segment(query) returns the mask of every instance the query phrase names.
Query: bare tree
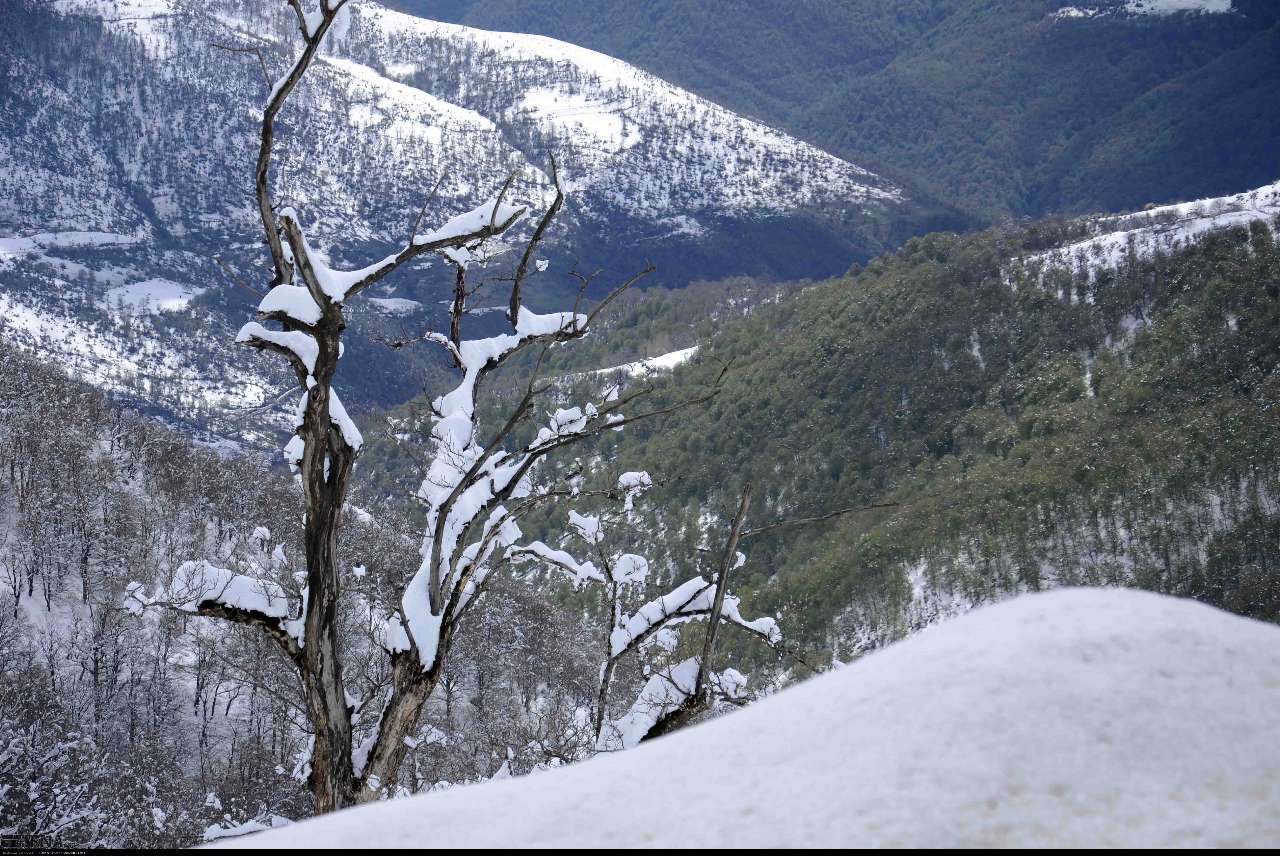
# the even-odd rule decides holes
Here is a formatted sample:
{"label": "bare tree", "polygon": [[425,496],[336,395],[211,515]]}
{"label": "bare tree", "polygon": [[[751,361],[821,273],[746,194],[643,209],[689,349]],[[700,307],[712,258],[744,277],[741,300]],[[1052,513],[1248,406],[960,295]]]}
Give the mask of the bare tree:
{"label": "bare tree", "polygon": [[[605,619],[599,679],[593,721],[595,743],[600,750],[629,748],[642,740],[675,727],[669,720],[678,713],[682,723],[711,705],[709,686],[718,679],[710,670],[716,637],[721,622],[737,625],[775,647],[783,638],[776,622],[769,616],[747,621],[739,610],[739,599],[727,593],[729,574],[745,560],[736,548],[750,502],[750,485],[746,487],[716,572],[695,576],[657,597],[630,609],[628,593],[645,588],[650,564],[643,556],[609,549],[602,514],[586,515],[570,511],[570,530],[585,546],[592,557],[584,560],[539,541],[514,547],[508,552],[519,561],[538,563],[566,575],[577,589],[589,584],[599,587]],[[673,626],[705,618],[708,623],[701,654],[655,674],[633,707],[619,721],[611,721],[609,712],[614,676],[621,662],[643,650]],[[654,480],[645,472],[628,472],[621,475],[613,489],[591,494],[622,503],[622,513],[609,522],[620,523],[619,517],[630,513],[636,497],[651,486]]]}
{"label": "bare tree", "polygon": [[[722,625],[735,625],[811,671],[816,671],[795,651],[786,646],[776,620],[767,616],[748,621],[740,612],[740,599],[728,592],[731,574],[746,563],[746,556],[738,550],[741,540],[783,529],[805,526],[850,514],[896,505],[889,503],[849,507],[810,517],[779,520],[749,528],[746,524],[753,497],[753,484],[745,483],[713,570],[701,572],[657,597],[632,608],[628,607],[629,593],[644,589],[649,575],[649,561],[643,557],[607,547],[606,525],[625,525],[637,498],[653,486],[653,479],[646,472],[626,472],[611,489],[579,492],[580,497],[606,500],[606,507],[598,514],[569,513],[570,533],[585,545],[590,557],[583,559],[539,541],[513,547],[507,552],[515,561],[535,563],[565,575],[578,590],[589,584],[599,587],[605,624],[593,722],[596,750],[625,749],[682,728],[723,700],[742,705],[745,677],[732,669],[714,672],[716,646]],[[666,647],[673,650],[678,639],[675,627],[706,619],[699,654],[655,670],[627,711],[615,719],[610,714],[614,675],[622,662],[669,635]]]}
{"label": "bare tree", "polygon": [[[465,340],[461,325],[467,310],[469,264],[486,240],[505,234],[527,211],[506,201],[515,176],[508,177],[494,199],[426,233],[415,227],[405,247],[358,271],[335,270],[312,250],[296,211],[276,208],[269,182],[275,120],[348,0],[319,0],[318,11],[306,12],[300,0],[284,0],[296,15],[303,51],[272,89],[264,112],[256,175],[258,209],[274,269],[272,287],[259,306],[259,320],[245,324],[236,341],[282,357],[295,372],[301,396],[296,412],[296,435],[285,448],[286,458],[300,475],[305,505],[305,584],[296,598],[274,581],[242,575],[201,561],[183,563],[170,583],[149,596],[139,584],[130,585],[125,604],[133,611],[159,606],[256,627],[276,642],[297,671],[313,740],[308,778],[317,814],[379,798],[393,789],[421,710],[442,676],[452,640],[489,576],[512,559],[510,549],[519,536],[517,521],[539,505],[563,497],[563,490],[535,490],[530,477],[535,466],[548,455],[593,436],[709,399],[717,388],[687,401],[641,413],[625,412],[652,387],[622,396],[615,388],[599,402],[555,410],[529,443],[507,450],[517,428],[535,416],[535,403],[554,386],[537,380],[547,347],[583,337],[598,314],[651,268],[635,275],[589,311],[538,315],[524,307],[522,290],[538,247],[565,200],[553,161],[554,198],[529,237],[510,283],[507,317],[512,332],[482,339]],[[371,637],[389,660],[390,680],[369,738],[353,746],[353,717],[359,705],[344,684],[337,543],[352,470],[363,440],[333,387],[348,301],[406,264],[426,254],[441,254],[456,270],[448,333],[429,331],[419,338],[442,347],[461,377],[455,389],[432,402],[434,456],[417,495],[427,510],[421,565],[404,586],[399,603],[382,614],[370,613]],[[482,442],[476,423],[477,394],[484,379],[520,352],[541,349],[525,389],[492,438]]]}

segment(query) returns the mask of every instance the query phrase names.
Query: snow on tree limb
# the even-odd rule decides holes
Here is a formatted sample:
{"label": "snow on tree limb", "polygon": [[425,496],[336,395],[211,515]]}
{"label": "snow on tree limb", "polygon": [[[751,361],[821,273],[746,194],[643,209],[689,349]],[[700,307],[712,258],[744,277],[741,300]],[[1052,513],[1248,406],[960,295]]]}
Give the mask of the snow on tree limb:
{"label": "snow on tree limb", "polygon": [[[711,614],[716,585],[702,577],[694,577],[669,592],[650,601],[622,620],[610,635],[611,654],[615,657],[620,657],[651,637],[653,633],[674,620],[685,618],[700,618]],[[739,611],[740,599],[731,595],[726,595],[721,619],[753,632],[772,644],[782,641],[782,634],[775,620],[767,616],[752,620],[745,619]]]}
{"label": "snow on tree limb", "polygon": [[148,608],[164,608],[196,615],[219,618],[260,627],[279,642],[290,656],[296,657],[303,646],[304,636],[301,622],[292,616],[289,599],[283,588],[274,582],[236,573],[202,560],[181,563],[169,585],[158,586],[154,595],[147,595],[141,583],[133,582],[127,587],[122,603],[123,608],[137,616]]}
{"label": "snow on tree limb", "polygon": [[306,288],[289,284],[275,285],[261,301],[258,308],[260,317],[266,320],[277,320],[283,322],[290,320],[312,328],[322,317],[321,309]]}
{"label": "snow on tree limb", "polygon": [[[625,593],[643,586],[648,578],[649,562],[636,554],[606,550],[602,515],[569,511],[570,530],[600,561],[583,561],[566,552],[539,542],[508,548],[507,556],[516,561],[535,562],[567,574],[577,589],[591,582],[602,587],[609,615],[593,720],[597,749],[629,748],[648,736],[653,729],[666,727],[677,713],[686,718],[710,705],[703,686],[708,681],[720,683],[722,677],[708,671],[704,664],[713,652],[715,632],[721,622],[738,625],[777,647],[783,637],[775,620],[767,616],[748,621],[740,612],[740,599],[726,592],[728,573],[746,560],[735,548],[747,504],[745,493],[718,573],[711,579],[699,575],[629,612],[624,606]],[[614,671],[625,656],[644,650],[649,643],[677,625],[706,617],[710,619],[702,655],[658,672],[650,679],[630,712],[614,724],[609,721],[609,700]],[[627,472],[618,478],[612,491],[592,492],[620,502],[627,517],[632,512],[635,496],[654,484],[647,472]],[[730,669],[723,676],[740,688],[746,679]]]}
{"label": "snow on tree limb", "polygon": [[247,322],[236,335],[235,342],[280,354],[296,366],[301,366],[306,376],[314,375],[319,354],[319,347],[314,336],[304,332],[284,330],[278,331],[268,329],[258,322]]}
{"label": "snow on tree limb", "polygon": [[566,551],[555,549],[538,540],[509,551],[508,556],[518,561],[537,561],[563,572],[568,576],[576,590],[581,588],[589,581],[604,582],[605,578],[591,561],[580,562]]}
{"label": "snow on tree limb", "polygon": [[[597,751],[614,751],[634,748],[666,717],[684,707],[697,692],[700,658],[695,656],[657,671],[649,678],[626,713],[620,717],[607,721],[597,740]],[[720,673],[711,675],[711,679],[718,694],[727,699],[741,699],[747,678],[732,668]]]}

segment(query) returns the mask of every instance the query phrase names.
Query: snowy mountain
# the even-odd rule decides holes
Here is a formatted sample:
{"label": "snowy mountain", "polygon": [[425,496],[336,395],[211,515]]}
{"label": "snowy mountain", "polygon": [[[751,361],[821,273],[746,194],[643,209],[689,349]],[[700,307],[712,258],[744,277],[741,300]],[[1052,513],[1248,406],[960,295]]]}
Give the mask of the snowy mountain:
{"label": "snowy mountain", "polygon": [[[406,16],[364,0],[354,2],[285,115],[275,183],[335,263],[360,263],[404,237],[415,218],[436,223],[489,197],[510,173],[514,198],[541,207],[549,194],[548,158],[554,154],[571,195],[564,226],[549,245],[550,272],[534,285],[544,304],[571,299],[577,286],[570,269],[627,275],[652,260],[664,284],[741,273],[794,277],[839,272],[854,258],[877,252],[915,208],[898,186],[801,141],[731,112],[607,56],[547,38],[488,32]],[[179,417],[208,420],[207,411],[255,406],[273,382],[256,358],[222,348],[253,307],[265,274],[251,187],[261,107],[295,35],[285,6],[240,0],[60,0],[52,5],[19,3],[5,11],[10,31],[0,48],[0,256],[6,331],[28,347],[45,349],[73,370],[119,393],[132,393]],[[420,326],[434,304],[432,270],[423,262],[413,277],[390,282],[364,307],[356,328],[368,336]],[[418,385],[403,371],[360,380],[357,404],[396,401]],[[190,380],[199,373],[211,378],[193,392]]]}
{"label": "snowy mountain", "polygon": [[1280,4],[1267,0],[759,0],[746,4],[732,0],[592,0],[593,15],[578,14],[578,0],[384,0],[391,7],[471,26],[544,34],[606,52],[740,112],[758,116],[853,162],[869,164],[993,218],[1131,210],[1149,203],[1227,194],[1274,179],[1280,151],[1275,132],[1280,115],[1273,93],[1280,82]]}
{"label": "snowy mountain", "polygon": [[[426,21],[367,2],[355,3],[312,78],[281,180],[289,196],[311,209],[329,240],[384,239],[405,229],[426,193],[445,176],[427,213],[436,215],[480,196],[514,168],[525,196],[545,188],[547,155],[559,156],[585,222],[595,229],[618,227],[608,216],[623,216],[636,235],[654,239],[673,232],[699,234],[713,228],[698,218],[786,215],[811,207],[835,206],[843,212],[885,210],[903,202],[900,189],[856,166],[712,104],[609,57],[549,38],[488,32]],[[252,225],[243,183],[220,180],[243,175],[261,101],[268,88],[253,57],[218,51],[210,45],[262,48],[269,69],[291,34],[276,5],[229,0],[199,5],[180,0],[61,0],[56,8],[104,26],[96,63],[61,70],[68,80],[40,81],[40,46],[8,45],[7,74],[15,81],[25,72],[27,86],[11,86],[10,118],[17,101],[45,102],[6,147],[6,173],[24,184],[5,202],[5,219],[23,227],[183,233]],[[84,123],[75,113],[91,101],[125,128],[71,141],[88,173],[56,181],[46,153],[31,147],[37,133],[66,134]],[[125,100],[116,86],[122,70],[141,72],[146,94]],[[53,32],[74,26],[66,21],[48,24]],[[176,121],[158,106],[178,106]]]}
{"label": "snowy mountain", "polygon": [[1121,590],[1073,590],[1025,597],[960,618],[719,720],[622,753],[541,774],[373,805],[227,843],[233,847],[575,846],[716,847],[1261,846],[1279,835],[1280,756],[1270,724],[1280,713],[1280,658],[1276,628],[1186,601]]}

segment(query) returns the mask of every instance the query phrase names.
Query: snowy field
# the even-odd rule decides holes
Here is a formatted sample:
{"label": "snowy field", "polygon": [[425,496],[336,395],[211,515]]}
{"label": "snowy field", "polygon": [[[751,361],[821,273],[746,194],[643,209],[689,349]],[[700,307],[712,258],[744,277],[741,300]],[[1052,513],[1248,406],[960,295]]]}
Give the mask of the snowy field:
{"label": "snowy field", "polygon": [[600,757],[575,767],[375,805],[225,843],[237,847],[439,847],[912,846],[1267,846],[1280,838],[1280,629],[1191,602],[1127,590],[1061,590],[1019,598],[963,616],[732,715],[627,752]]}

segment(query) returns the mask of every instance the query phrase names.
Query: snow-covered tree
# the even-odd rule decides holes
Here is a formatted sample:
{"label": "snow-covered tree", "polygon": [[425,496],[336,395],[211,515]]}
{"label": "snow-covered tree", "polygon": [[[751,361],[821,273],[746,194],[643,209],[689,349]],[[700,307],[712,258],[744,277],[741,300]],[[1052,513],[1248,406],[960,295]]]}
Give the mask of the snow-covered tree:
{"label": "snow-covered tree", "polygon": [[[299,475],[305,502],[305,572],[296,597],[279,580],[242,574],[203,560],[183,563],[168,583],[149,593],[140,583],[130,587],[125,604],[134,611],[159,607],[256,627],[274,641],[298,673],[311,734],[311,753],[303,765],[318,813],[392,794],[422,708],[441,679],[454,636],[493,573],[512,560],[509,550],[521,536],[516,521],[540,505],[563,497],[563,489],[538,490],[530,479],[537,464],[553,452],[611,430],[709,398],[714,393],[645,413],[630,410],[648,390],[554,410],[528,443],[512,445],[517,429],[537,415],[536,401],[554,387],[538,383],[536,367],[522,394],[490,438],[482,438],[477,425],[477,396],[486,377],[522,352],[568,342],[586,335],[595,317],[647,270],[623,284],[588,312],[533,313],[524,305],[522,289],[531,269],[541,269],[534,254],[565,200],[552,162],[553,197],[524,246],[512,277],[506,315],[511,332],[481,339],[465,339],[462,329],[471,293],[467,272],[490,240],[505,235],[529,210],[507,200],[511,176],[492,200],[429,231],[415,227],[405,246],[357,271],[334,269],[310,244],[298,211],[277,205],[271,194],[270,171],[276,119],[349,0],[321,0],[310,10],[299,0],[285,0],[295,15],[303,47],[285,74],[274,84],[263,112],[261,144],[256,166],[256,198],[275,274],[255,321],[244,325],[236,341],[282,357],[293,370],[299,390],[294,436],[285,448],[286,459]],[[456,271],[448,331],[425,333],[420,339],[442,347],[460,377],[455,388],[433,401],[431,438],[434,454],[417,495],[427,509],[420,564],[389,609],[366,603],[370,639],[388,660],[385,686],[375,699],[356,698],[345,679],[337,538],[362,437],[332,384],[342,351],[345,305],[385,277],[428,253],[443,257]],[[357,746],[353,719],[372,707],[378,713]]]}
{"label": "snow-covered tree", "polygon": [[[729,574],[746,562],[737,547],[750,501],[750,485],[746,487],[717,568],[711,573],[696,575],[656,597],[631,608],[635,592],[644,592],[650,573],[650,562],[643,556],[610,548],[605,526],[610,522],[621,524],[632,511],[635,499],[653,485],[652,477],[644,471],[622,473],[612,490],[603,492],[606,499],[622,504],[608,521],[605,512],[591,514],[569,511],[570,531],[591,558],[582,558],[539,541],[510,547],[507,553],[519,561],[534,562],[566,575],[576,589],[591,585],[600,588],[605,625],[593,724],[596,748],[603,751],[631,747],[645,739],[670,730],[711,706],[714,696],[737,698],[746,680],[732,668],[718,675],[710,670],[719,624],[735,624],[775,646],[783,639],[777,623],[769,616],[748,620],[740,613],[740,599],[728,593]],[[611,720],[609,710],[614,675],[623,660],[655,644],[671,651],[678,640],[676,627],[704,618],[707,622],[701,653],[655,671],[625,715]]]}

